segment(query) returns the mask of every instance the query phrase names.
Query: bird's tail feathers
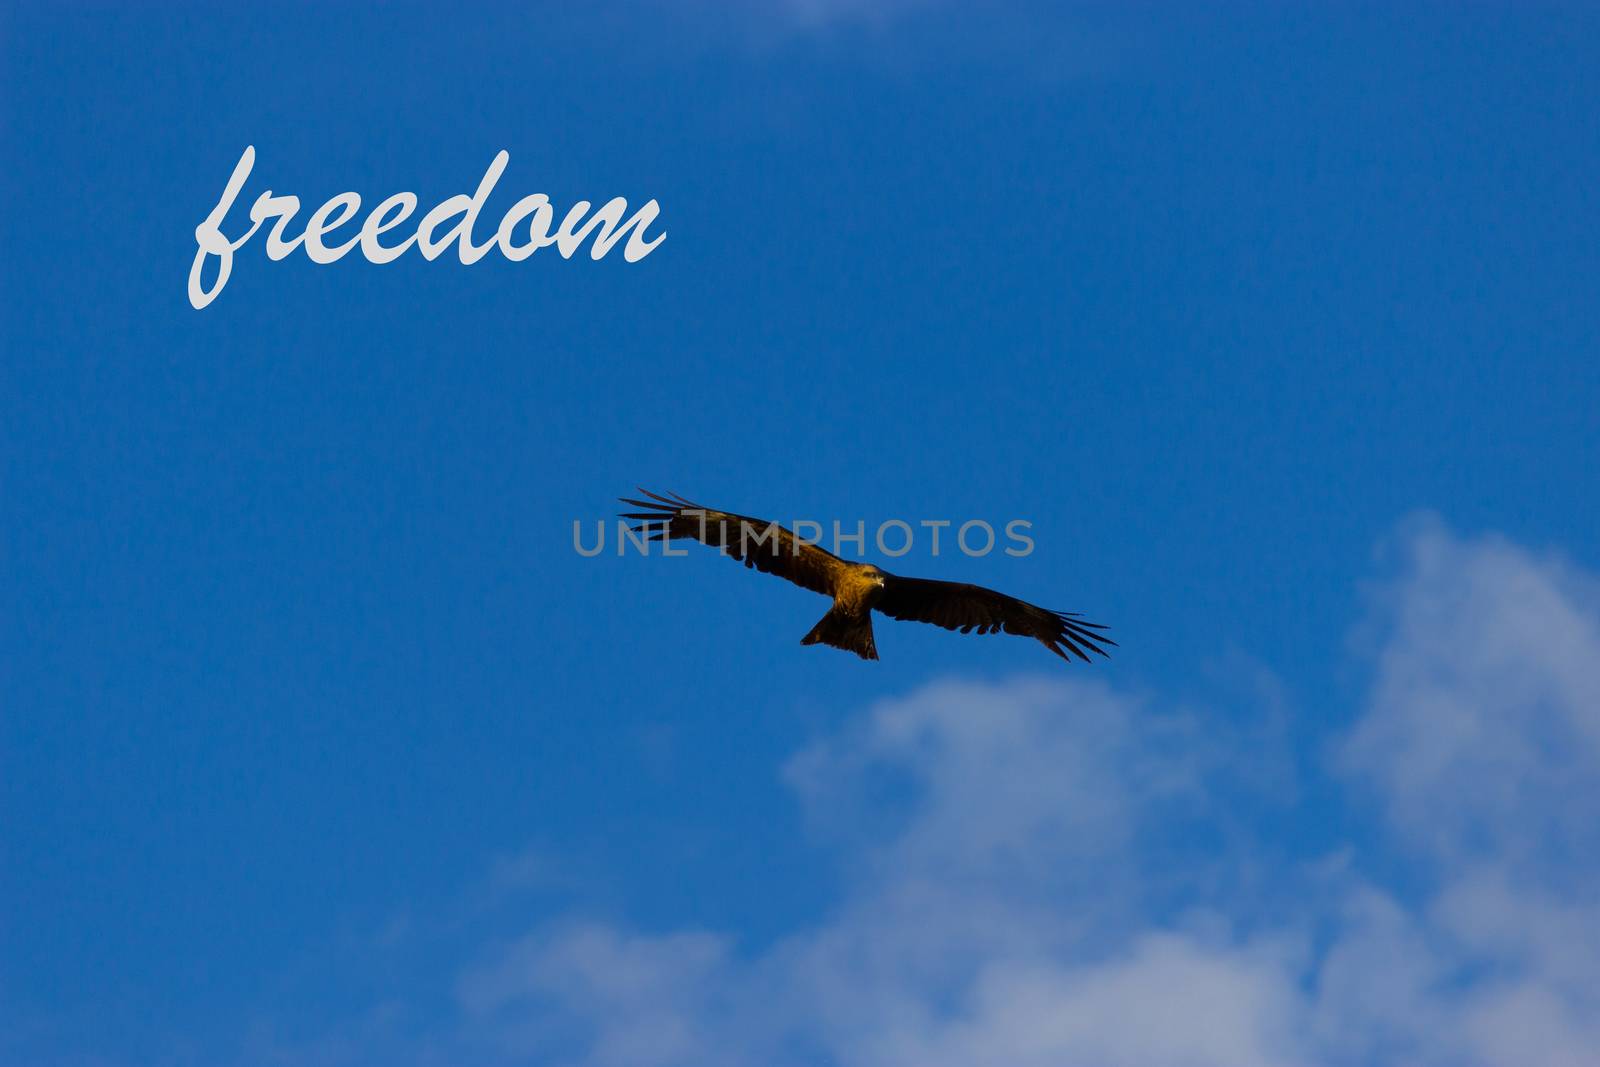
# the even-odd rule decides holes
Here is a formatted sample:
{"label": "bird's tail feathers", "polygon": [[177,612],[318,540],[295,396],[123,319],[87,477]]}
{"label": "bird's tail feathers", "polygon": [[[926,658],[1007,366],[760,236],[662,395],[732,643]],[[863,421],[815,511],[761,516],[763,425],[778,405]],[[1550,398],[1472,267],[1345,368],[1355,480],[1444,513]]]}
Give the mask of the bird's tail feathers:
{"label": "bird's tail feathers", "polygon": [[870,612],[864,612],[857,617],[835,610],[828,611],[801,641],[802,645],[822,644],[852,652],[864,659],[875,660],[879,658],[876,650]]}

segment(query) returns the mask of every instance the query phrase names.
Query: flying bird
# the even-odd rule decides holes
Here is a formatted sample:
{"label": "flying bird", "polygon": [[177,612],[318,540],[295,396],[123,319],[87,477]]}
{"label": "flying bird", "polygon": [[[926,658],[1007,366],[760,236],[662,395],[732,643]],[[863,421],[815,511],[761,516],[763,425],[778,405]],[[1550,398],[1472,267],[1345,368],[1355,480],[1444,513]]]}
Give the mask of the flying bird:
{"label": "flying bird", "polygon": [[834,605],[800,642],[804,645],[821,644],[853,652],[864,659],[878,660],[870,614],[874,609],[894,619],[927,622],[947,629],[984,634],[999,632],[1031,637],[1070,663],[1069,653],[1088,663],[1087,651],[1106,656],[1104,646],[1117,644],[1104,634],[1105,626],[1085,621],[1077,614],[1047,610],[987,588],[970,584],[896,576],[873,565],[843,560],[775,523],[699,506],[676,494],[663,495],[639,488],[647,500],[620,498],[624,504],[647,510],[623,513],[621,517],[639,523],[629,528],[653,541],[690,538],[712,546],[762,572],[777,575],[811,591],[831,597]]}

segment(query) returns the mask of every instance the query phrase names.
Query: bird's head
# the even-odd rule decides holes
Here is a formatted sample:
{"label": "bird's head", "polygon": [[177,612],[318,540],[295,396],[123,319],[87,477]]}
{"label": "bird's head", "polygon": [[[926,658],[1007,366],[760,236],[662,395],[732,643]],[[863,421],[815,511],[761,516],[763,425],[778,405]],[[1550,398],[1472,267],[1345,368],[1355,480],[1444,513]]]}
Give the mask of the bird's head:
{"label": "bird's head", "polygon": [[886,583],[886,574],[874,565],[866,565],[863,572],[865,577],[871,582],[879,588],[883,588]]}

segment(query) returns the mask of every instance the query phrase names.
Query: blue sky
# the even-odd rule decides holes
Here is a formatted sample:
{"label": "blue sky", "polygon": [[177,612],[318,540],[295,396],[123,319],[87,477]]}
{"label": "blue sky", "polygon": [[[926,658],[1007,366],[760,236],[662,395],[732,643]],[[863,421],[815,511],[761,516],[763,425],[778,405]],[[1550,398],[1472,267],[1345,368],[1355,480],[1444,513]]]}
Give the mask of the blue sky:
{"label": "blue sky", "polygon": [[[1110,1064],[1575,1063],[1600,1042],[1594,825],[1600,824],[1600,510],[1596,507],[1600,24],[1578,5],[1216,10],[831,1],[787,4],[295,9],[6,5],[0,18],[4,158],[0,728],[0,1061],[19,1064]],[[774,519],[1028,519],[1037,547],[1027,559],[911,553],[891,570],[977,581],[1111,623],[1122,646],[1110,662],[1067,668],[1029,642],[880,622],[878,664],[798,644],[825,603],[702,552],[678,560],[575,556],[571,528],[640,483]],[[184,297],[195,234],[246,144],[258,152],[246,197],[470,193],[498,150],[511,156],[486,218],[520,198],[659,200],[665,241],[650,257],[314,264],[244,247],[222,296],[198,313]]]}

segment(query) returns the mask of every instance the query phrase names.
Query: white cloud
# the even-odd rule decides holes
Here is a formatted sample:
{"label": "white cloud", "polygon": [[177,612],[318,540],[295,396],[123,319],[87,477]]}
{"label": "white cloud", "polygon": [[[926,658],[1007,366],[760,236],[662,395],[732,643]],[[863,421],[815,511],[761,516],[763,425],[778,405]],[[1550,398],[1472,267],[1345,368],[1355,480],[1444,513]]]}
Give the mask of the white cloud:
{"label": "white cloud", "polygon": [[1295,1025],[1302,1011],[1293,984],[1284,980],[1294,966],[1294,954],[1269,944],[1244,947],[1208,944],[1176,933],[1141,933],[1123,954],[1096,965],[1072,967],[1057,961],[1029,965],[1007,960],[982,972],[969,1015],[943,1027],[923,1056],[898,1062],[949,1063],[1059,1064],[1065,1061],[1110,1065],[1282,1065],[1301,1059]]}
{"label": "white cloud", "polygon": [[1381,651],[1371,706],[1348,744],[1345,766],[1374,780],[1396,825],[1416,844],[1452,864],[1483,856],[1529,868],[1568,866],[1571,860],[1600,854],[1600,612],[1595,579],[1556,559],[1538,558],[1498,538],[1465,543],[1432,522],[1416,523],[1401,542],[1403,577],[1380,596],[1388,633]]}
{"label": "white cloud", "polygon": [[458,988],[460,1002],[476,1025],[496,1028],[503,1049],[536,1054],[545,1043],[546,1034],[571,1020],[606,1020],[588,1039],[587,1063],[639,1067],[701,1062],[713,1036],[719,997],[727,969],[727,950],[723,939],[697,931],[652,938],[626,934],[595,923],[576,923],[527,936],[506,949],[495,962],[466,974]]}
{"label": "white cloud", "polygon": [[[829,918],[751,958],[737,957],[725,941],[701,932],[654,937],[589,924],[540,932],[509,946],[464,977],[459,994],[477,1029],[501,1027],[508,1055],[566,1053],[585,1064],[835,1063],[869,1065],[971,1063],[1052,1064],[1069,1052],[1103,1064],[1280,1064],[1292,1046],[1293,984],[1282,979],[1298,955],[1281,939],[1235,940],[1215,920],[1196,915],[1184,928],[1142,930],[1142,841],[1159,839],[1205,808],[1205,738],[1193,717],[1158,711],[1092,682],[1021,681],[1002,685],[940,684],[872,709],[849,729],[795,757],[785,773],[819,825],[850,842],[850,889]],[[866,796],[891,798],[892,816],[859,829]]]}
{"label": "white cloud", "polygon": [[1595,578],[1556,558],[1536,555],[1498,538],[1462,541],[1431,519],[1412,523],[1398,540],[1399,575],[1376,596],[1380,639],[1370,703],[1341,752],[1343,771],[1374,790],[1399,842],[1413,854],[1418,876],[1434,888],[1408,915],[1390,904],[1387,917],[1346,929],[1323,968],[1326,1015],[1348,1028],[1353,1018],[1399,1036],[1424,1063],[1594,1063],[1600,1034],[1600,902],[1591,890],[1600,871],[1600,607]]}
{"label": "white cloud", "polygon": [[1377,809],[1396,855],[1374,863],[1367,840],[1330,858],[1290,861],[1252,830],[1231,788],[1288,776],[1257,773],[1262,748],[1218,723],[1246,719],[1178,711],[1079,677],[991,684],[945,682],[875,707],[794,758],[783,771],[818,834],[839,848],[844,888],[825,916],[756,951],[710,930],[644,933],[613,924],[565,920],[488,949],[457,983],[463,1062],[717,1067],[727,1064],[939,1067],[986,1063],[1025,1067],[1228,1067],[1401,1063],[1427,1067],[1592,1064],[1600,1044],[1600,853],[1593,848],[1600,807],[1600,605],[1592,576],[1497,539],[1461,540],[1436,524],[1416,523],[1399,537],[1398,569],[1376,597],[1372,689],[1341,746],[1335,786],[1357,807]]}

